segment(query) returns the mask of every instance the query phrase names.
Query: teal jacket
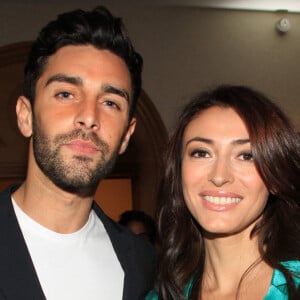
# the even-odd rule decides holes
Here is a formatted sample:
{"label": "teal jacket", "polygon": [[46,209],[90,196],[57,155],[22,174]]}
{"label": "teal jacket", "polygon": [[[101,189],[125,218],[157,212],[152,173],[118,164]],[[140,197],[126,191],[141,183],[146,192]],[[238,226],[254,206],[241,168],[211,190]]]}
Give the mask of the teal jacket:
{"label": "teal jacket", "polygon": [[[273,273],[271,284],[267,293],[263,300],[288,300],[287,291],[287,286],[285,278],[283,274],[279,270],[275,269]],[[286,261],[281,264],[294,274],[293,278],[297,288],[300,286],[300,261]],[[158,297],[154,290],[147,295],[145,300],[158,300]],[[191,279],[184,290],[184,294],[187,300],[192,285],[192,281]]]}

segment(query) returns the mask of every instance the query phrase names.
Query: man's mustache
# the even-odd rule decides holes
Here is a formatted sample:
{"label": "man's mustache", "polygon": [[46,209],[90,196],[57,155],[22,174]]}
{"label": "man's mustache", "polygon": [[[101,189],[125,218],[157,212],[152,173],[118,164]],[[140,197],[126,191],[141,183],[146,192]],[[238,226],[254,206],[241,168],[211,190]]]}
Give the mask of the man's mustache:
{"label": "man's mustache", "polygon": [[101,149],[102,151],[107,152],[109,148],[108,144],[106,142],[99,138],[95,132],[85,132],[84,130],[80,129],[76,129],[72,131],[72,132],[64,134],[58,134],[54,139],[55,144],[64,144],[69,142],[75,139],[81,139],[85,141],[90,141],[95,144],[97,148]]}

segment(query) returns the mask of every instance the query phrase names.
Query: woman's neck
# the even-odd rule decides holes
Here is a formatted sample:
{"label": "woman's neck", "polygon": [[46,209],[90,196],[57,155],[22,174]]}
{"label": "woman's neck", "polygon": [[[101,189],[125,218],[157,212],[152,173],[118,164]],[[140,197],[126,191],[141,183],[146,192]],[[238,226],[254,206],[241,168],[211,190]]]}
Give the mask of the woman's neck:
{"label": "woman's neck", "polygon": [[[250,239],[250,231],[235,235],[212,238],[214,237],[205,238],[206,255],[202,289],[202,295],[208,295],[202,299],[215,299],[209,296],[215,295],[219,299],[235,299],[237,292],[240,295],[248,293],[250,286],[254,287],[258,284],[259,295],[265,295],[268,289],[272,275],[272,269],[262,261],[258,248],[257,236]],[[254,297],[252,293],[252,299],[259,299]],[[253,293],[253,289],[249,292]]]}

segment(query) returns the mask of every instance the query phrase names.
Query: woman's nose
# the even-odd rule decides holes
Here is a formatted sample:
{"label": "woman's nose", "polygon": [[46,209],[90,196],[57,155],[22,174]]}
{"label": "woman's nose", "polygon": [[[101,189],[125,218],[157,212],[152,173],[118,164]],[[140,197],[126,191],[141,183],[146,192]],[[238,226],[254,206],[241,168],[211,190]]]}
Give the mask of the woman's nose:
{"label": "woman's nose", "polygon": [[212,169],[209,175],[209,181],[210,181],[215,185],[219,187],[225,184],[233,181],[233,177],[232,168],[227,160],[222,158],[217,158],[212,167]]}

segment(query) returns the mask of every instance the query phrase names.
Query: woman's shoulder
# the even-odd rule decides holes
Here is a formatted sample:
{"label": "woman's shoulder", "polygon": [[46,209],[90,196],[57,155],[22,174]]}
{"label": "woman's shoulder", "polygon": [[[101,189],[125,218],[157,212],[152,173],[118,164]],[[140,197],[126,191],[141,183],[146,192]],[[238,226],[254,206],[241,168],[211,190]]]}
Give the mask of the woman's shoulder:
{"label": "woman's shoulder", "polygon": [[[283,299],[281,300],[287,299],[287,284],[286,279],[282,272],[279,271],[281,270],[275,269],[273,273],[272,281],[268,293],[264,299],[264,300],[279,299]],[[287,261],[281,262],[281,263],[284,267],[290,271],[296,286],[296,287],[300,287],[300,261],[298,260],[292,260],[291,261]]]}
{"label": "woman's shoulder", "polygon": [[[286,269],[290,271],[296,286],[299,286],[300,282],[300,261],[298,260],[292,260],[288,261],[285,261],[281,262],[281,266],[282,264]],[[275,269],[273,275],[272,281],[272,285],[278,286],[285,285],[286,285],[286,280],[284,275],[277,269]]]}
{"label": "woman's shoulder", "polygon": [[[190,278],[190,279],[187,284],[183,292],[183,295],[188,298],[190,291],[190,290],[192,286],[193,278]],[[158,296],[156,292],[153,290],[149,292],[146,297],[145,300],[158,300]]]}
{"label": "woman's shoulder", "polygon": [[158,300],[158,297],[155,291],[153,290],[149,292],[146,297],[145,300]]}
{"label": "woman's shoulder", "polygon": [[288,261],[284,261],[280,263],[286,268],[292,272],[296,272],[296,273],[298,272],[299,274],[300,270],[300,260],[292,260]]}
{"label": "woman's shoulder", "polygon": [[[280,263],[284,266],[284,267],[290,271],[296,286],[297,288],[300,284],[300,260],[293,260],[289,261],[285,261]],[[281,276],[283,276],[282,273],[277,270],[275,270],[275,272],[278,271],[278,277],[281,273]],[[285,278],[284,281],[285,283]]]}
{"label": "woman's shoulder", "polygon": [[[297,288],[300,284],[300,260],[292,260],[288,261],[281,262],[281,263],[284,267],[290,271],[296,286]],[[274,273],[274,277],[278,279],[279,283],[281,282],[282,284],[286,283],[285,277],[283,275],[279,270],[275,270]]]}

